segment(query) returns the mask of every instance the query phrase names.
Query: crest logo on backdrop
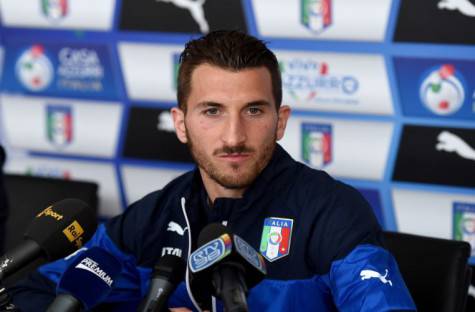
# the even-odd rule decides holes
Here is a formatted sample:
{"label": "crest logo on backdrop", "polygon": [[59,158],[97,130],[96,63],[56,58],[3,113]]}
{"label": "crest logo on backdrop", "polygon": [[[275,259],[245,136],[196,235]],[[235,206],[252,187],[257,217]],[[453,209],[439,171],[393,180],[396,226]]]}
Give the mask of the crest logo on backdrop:
{"label": "crest logo on backdrop", "polygon": [[300,18],[302,25],[308,29],[312,32],[317,34],[322,32],[332,24],[332,5],[331,0],[301,0],[301,14]]}
{"label": "crest logo on backdrop", "polygon": [[46,105],[46,115],[47,135],[48,141],[58,147],[63,147],[68,145],[72,142],[73,138],[73,115],[71,107],[63,105]]}
{"label": "crest logo on backdrop", "polygon": [[302,159],[306,164],[319,169],[331,163],[333,158],[332,145],[333,136],[332,133],[332,124],[302,123],[301,126],[301,134],[302,140],[301,144],[302,148]]}
{"label": "crest logo on backdrop", "polygon": [[68,13],[68,0],[41,0],[41,6],[43,15],[52,21],[58,21],[65,17]]}

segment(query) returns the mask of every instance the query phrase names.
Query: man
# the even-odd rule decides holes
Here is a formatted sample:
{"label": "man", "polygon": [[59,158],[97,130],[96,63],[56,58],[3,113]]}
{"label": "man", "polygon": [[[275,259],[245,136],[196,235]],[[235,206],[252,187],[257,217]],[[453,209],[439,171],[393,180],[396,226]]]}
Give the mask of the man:
{"label": "man", "polygon": [[[181,56],[178,80],[178,107],[171,110],[178,139],[188,145],[198,168],[170,182],[164,189],[150,194],[132,205],[121,215],[100,226],[88,245],[99,245],[115,255],[125,265],[121,277],[116,280],[113,292],[106,300],[115,309],[133,310],[146,293],[152,265],[164,254],[181,255],[185,260],[196,247],[197,236],[208,223],[222,223],[262,253],[267,260],[267,278],[249,291],[248,302],[251,311],[370,311],[413,310],[414,306],[393,258],[381,245],[381,230],[369,206],[355,189],[333,179],[323,172],[311,169],[293,160],[276,142],[283,137],[290,110],[288,106],[281,106],[282,94],[281,78],[276,57],[261,41],[238,32],[218,31],[188,43]],[[62,260],[43,267],[26,281],[11,290],[14,302],[25,311],[46,307],[53,298],[55,284],[69,262]],[[195,309],[187,280],[181,283],[169,301],[169,307]]]}

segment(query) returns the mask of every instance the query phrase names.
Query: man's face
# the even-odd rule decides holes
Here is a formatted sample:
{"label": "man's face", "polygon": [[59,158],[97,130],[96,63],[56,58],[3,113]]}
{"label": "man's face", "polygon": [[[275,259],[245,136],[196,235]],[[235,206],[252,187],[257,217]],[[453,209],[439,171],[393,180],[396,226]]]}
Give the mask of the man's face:
{"label": "man's face", "polygon": [[235,71],[231,71],[207,64],[201,64],[193,72],[191,78],[191,90],[186,104],[187,110],[186,114],[176,108],[172,110],[178,137],[183,143],[187,143],[203,177],[228,189],[243,189],[250,185],[268,163],[272,155],[277,140],[283,136],[290,109],[285,105],[277,112],[272,92],[271,76],[268,70],[264,67]]}

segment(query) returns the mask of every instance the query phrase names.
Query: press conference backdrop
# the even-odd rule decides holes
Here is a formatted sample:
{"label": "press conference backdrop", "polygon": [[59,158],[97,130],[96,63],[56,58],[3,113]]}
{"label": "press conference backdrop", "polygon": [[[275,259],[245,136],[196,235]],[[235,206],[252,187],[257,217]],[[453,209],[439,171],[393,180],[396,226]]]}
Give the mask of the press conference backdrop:
{"label": "press conference backdrop", "polygon": [[463,239],[472,243],[475,254],[475,0],[278,0],[117,0],[0,0],[1,20],[0,34],[3,59],[0,101],[0,141],[9,151],[6,172],[96,181],[100,186],[100,215],[109,217],[119,213],[130,203],[193,167],[189,153],[176,139],[169,110],[175,103],[178,58],[184,43],[191,38],[215,29],[240,29],[265,40],[278,56],[283,74],[284,102],[294,108],[286,134],[281,143],[293,157],[313,167],[324,170],[359,189],[372,205],[381,224],[387,229],[445,238]]}

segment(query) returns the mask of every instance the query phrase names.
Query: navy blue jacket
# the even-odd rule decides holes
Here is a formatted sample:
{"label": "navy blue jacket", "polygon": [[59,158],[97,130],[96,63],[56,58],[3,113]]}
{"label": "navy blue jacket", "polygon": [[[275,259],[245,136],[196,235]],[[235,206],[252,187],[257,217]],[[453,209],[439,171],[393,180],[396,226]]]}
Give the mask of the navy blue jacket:
{"label": "navy blue jacket", "polygon": [[[169,253],[182,256],[185,260],[196,247],[197,237],[204,226],[212,222],[226,222],[231,231],[241,237],[267,258],[267,278],[249,291],[248,302],[251,311],[370,311],[415,310],[414,304],[401,276],[393,256],[382,247],[381,230],[368,204],[355,189],[333,179],[324,172],[312,169],[294,160],[278,145],[271,161],[240,199],[216,198],[212,208],[208,206],[206,193],[198,170],[187,173],[169,183],[164,189],[150,194],[133,204],[121,215],[100,226],[88,246],[97,245],[114,254],[124,265],[121,277],[115,281],[114,290],[106,300],[114,310],[133,310],[146,293],[152,267],[162,255]],[[15,303],[26,311],[38,311],[38,307],[47,305],[53,298],[51,291],[72,258],[55,262],[41,267],[38,274],[11,290]],[[169,299],[169,307],[185,306],[197,310],[189,293],[188,277]]]}

